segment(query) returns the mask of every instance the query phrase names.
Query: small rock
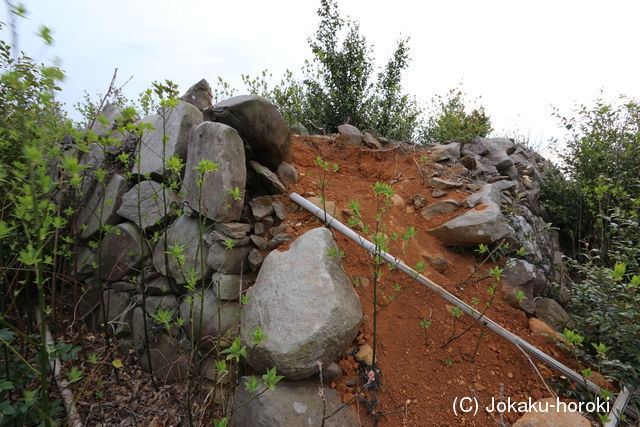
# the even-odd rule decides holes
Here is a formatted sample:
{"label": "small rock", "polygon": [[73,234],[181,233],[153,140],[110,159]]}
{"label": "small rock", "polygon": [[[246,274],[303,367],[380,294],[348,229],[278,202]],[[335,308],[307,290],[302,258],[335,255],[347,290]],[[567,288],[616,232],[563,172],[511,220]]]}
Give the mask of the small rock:
{"label": "small rock", "polygon": [[374,149],[380,149],[383,147],[380,143],[373,135],[368,132],[364,132],[363,137],[362,135],[362,140],[367,147]]}
{"label": "small rock", "polygon": [[412,199],[414,207],[417,209],[419,209],[425,205],[426,201],[424,197],[420,194],[415,194]]}
{"label": "small rock", "polygon": [[277,169],[277,175],[280,180],[284,185],[288,186],[296,184],[298,180],[298,173],[293,165],[287,162],[282,162]]}
{"label": "small rock", "polygon": [[335,362],[331,362],[328,366],[323,366],[322,373],[324,385],[338,380],[343,374],[342,368]]}
{"label": "small rock", "polygon": [[303,136],[309,135],[309,133],[307,129],[304,125],[299,122],[297,122],[288,129],[291,133]]}
{"label": "small rock", "polygon": [[460,205],[457,201],[453,200],[444,200],[439,202],[432,204],[424,208],[420,212],[421,216],[426,220],[430,220],[437,216],[453,212],[458,209]]}
{"label": "small rock", "polygon": [[560,426],[583,427],[590,427],[591,423],[578,412],[564,412],[562,406],[556,407],[556,398],[547,398],[536,401],[533,405],[539,409],[528,412],[514,423],[512,427],[553,427]]}
{"label": "small rock", "polygon": [[465,168],[469,170],[473,170],[476,168],[477,164],[475,158],[474,158],[470,156],[465,156],[461,158],[460,157],[459,161]]}
{"label": "small rock", "polygon": [[268,241],[264,238],[258,235],[251,235],[250,238],[252,242],[257,248],[261,250],[266,250]]}
{"label": "small rock", "polygon": [[257,162],[253,160],[249,162],[250,167],[256,172],[261,182],[269,193],[270,194],[282,194],[286,192],[286,187],[280,180],[277,175],[270,170],[266,167]]}
{"label": "small rock", "polygon": [[448,268],[449,264],[446,258],[441,255],[437,255],[423,254],[423,258],[425,258],[430,266],[434,268],[438,272],[442,273]]}
{"label": "small rock", "polygon": [[276,217],[279,221],[283,221],[286,219],[286,215],[283,207],[281,203],[276,201],[275,200],[272,204],[273,206],[273,210]]}
{"label": "small rock", "polygon": [[260,220],[270,215],[274,212],[272,202],[270,198],[266,196],[260,196],[253,199],[249,202],[253,215],[256,220]]}
{"label": "small rock", "polygon": [[253,284],[255,280],[255,275],[249,274],[244,274],[240,275],[230,274],[214,273],[211,282],[211,286],[217,298],[223,300],[235,301],[239,300],[241,294]]}
{"label": "small rock", "polygon": [[201,111],[205,110],[212,105],[212,94],[211,87],[205,79],[201,79],[201,80],[193,85],[187,91],[180,99],[193,105]]}
{"label": "small rock", "polygon": [[368,344],[362,344],[359,349],[355,356],[356,361],[364,362],[366,365],[371,366],[373,365],[373,348]]}
{"label": "small rock", "polygon": [[463,186],[463,184],[459,182],[456,182],[436,177],[432,177],[430,183],[431,187],[435,188],[436,189],[446,190],[455,188],[459,188]]}
{"label": "small rock", "polygon": [[256,249],[252,249],[249,253],[247,257],[247,260],[249,264],[249,266],[252,272],[257,273],[261,266],[264,260],[264,258],[260,252],[260,251]]}
{"label": "small rock", "polygon": [[294,237],[290,234],[286,233],[282,233],[275,236],[267,243],[267,249],[274,249],[284,243],[289,241]]}
{"label": "small rock", "polygon": [[226,223],[216,223],[214,227],[217,230],[223,233],[227,236],[234,239],[241,239],[245,237],[250,232],[251,228],[250,224],[241,223],[237,222],[230,222]]}
{"label": "small rock", "polygon": [[404,208],[404,207],[406,204],[405,200],[400,196],[397,194],[392,194],[394,195],[390,199],[393,205],[400,208]]}
{"label": "small rock", "polygon": [[543,321],[539,319],[533,317],[529,319],[529,328],[533,335],[548,337],[548,338],[553,338],[565,342],[564,337],[550,326]]}
{"label": "small rock", "polygon": [[433,198],[439,198],[447,195],[448,194],[447,191],[446,191],[439,189],[434,189],[431,194]]}
{"label": "small rock", "polygon": [[555,300],[548,298],[539,298],[535,300],[535,316],[549,325],[557,331],[562,331],[566,326],[570,326],[571,320],[568,314]]}

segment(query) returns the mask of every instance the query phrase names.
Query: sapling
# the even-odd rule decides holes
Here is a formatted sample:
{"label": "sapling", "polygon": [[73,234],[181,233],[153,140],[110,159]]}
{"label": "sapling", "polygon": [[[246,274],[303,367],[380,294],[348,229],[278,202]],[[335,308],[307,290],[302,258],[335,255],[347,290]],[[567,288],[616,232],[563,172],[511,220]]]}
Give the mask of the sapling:
{"label": "sapling", "polygon": [[430,326],[432,322],[429,320],[425,318],[420,322],[420,326],[423,328],[425,336],[425,346],[428,346],[428,337],[427,330]]}

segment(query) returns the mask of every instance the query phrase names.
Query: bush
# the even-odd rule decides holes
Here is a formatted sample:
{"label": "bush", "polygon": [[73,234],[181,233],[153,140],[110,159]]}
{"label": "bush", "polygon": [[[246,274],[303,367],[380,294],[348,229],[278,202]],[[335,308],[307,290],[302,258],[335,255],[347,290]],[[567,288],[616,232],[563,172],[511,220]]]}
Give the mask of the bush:
{"label": "bush", "polygon": [[429,143],[441,143],[456,139],[460,139],[464,142],[469,142],[475,137],[486,137],[492,130],[490,118],[486,113],[483,106],[472,109],[470,113],[467,113],[467,108],[465,104],[464,94],[461,89],[457,88],[449,91],[445,96],[441,95],[437,95],[432,101],[432,106],[429,118],[422,132],[422,142]]}
{"label": "bush", "polygon": [[[374,82],[372,50],[360,31],[358,23],[340,17],[337,2],[330,0],[322,0],[318,13],[321,20],[313,38],[309,38],[309,45],[313,54],[313,61],[306,61],[301,71],[303,78],[298,80],[291,71],[287,71],[279,83],[271,87],[268,80],[271,76],[266,70],[254,78],[243,74],[243,80],[248,91],[265,97],[277,106],[289,124],[300,122],[313,131],[322,133],[335,132],[340,124],[349,123],[361,129],[374,129],[384,136],[400,140],[409,140],[416,137],[422,111],[413,98],[403,93],[401,85],[402,73],[409,64],[408,39],[400,39],[393,54]],[[220,80],[220,93],[229,92],[228,84]]]}
{"label": "bush", "polygon": [[[640,255],[640,227],[637,216],[633,218],[626,217],[616,210],[604,219],[611,243],[607,257],[610,261],[611,266],[602,266],[600,249],[593,249],[583,254],[584,261],[580,263],[573,261],[569,264],[573,269],[575,279],[570,288],[571,297],[569,306],[576,328],[588,344],[583,350],[583,358],[594,365],[602,367],[603,371],[622,383],[635,387],[640,386],[640,353],[637,348],[640,341]],[[593,346],[600,343],[610,347],[604,361]]]}

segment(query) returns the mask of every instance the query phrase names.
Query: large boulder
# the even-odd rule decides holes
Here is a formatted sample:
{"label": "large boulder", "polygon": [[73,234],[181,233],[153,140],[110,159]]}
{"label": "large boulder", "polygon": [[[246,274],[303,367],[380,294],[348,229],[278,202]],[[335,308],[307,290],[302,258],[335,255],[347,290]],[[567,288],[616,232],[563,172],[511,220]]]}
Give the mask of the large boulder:
{"label": "large boulder", "polygon": [[[206,262],[206,258],[209,248],[202,235],[211,230],[211,225],[207,222],[201,224],[198,218],[183,215],[178,218],[164,234],[160,236],[153,253],[153,263],[157,271],[165,275],[171,275],[177,284],[184,284],[191,271],[195,272],[195,276],[198,281],[209,272]],[[185,258],[180,261],[175,255],[169,253],[174,245],[182,246],[182,254]]]}
{"label": "large boulder", "polygon": [[253,159],[275,170],[282,161],[291,161],[290,137],[289,128],[276,107],[263,97],[252,95],[245,95],[231,98],[216,104],[204,111],[204,119],[226,124],[236,129],[249,146],[248,158]]}
{"label": "large boulder", "polygon": [[99,137],[106,136],[112,131],[116,124],[116,120],[122,116],[122,108],[116,105],[109,103],[107,103],[100,112],[99,117],[95,119],[91,125],[90,129]]}
{"label": "large boulder", "polygon": [[180,99],[197,107],[201,112],[212,105],[212,94],[211,87],[205,79],[201,79],[201,80],[190,87],[187,91]]}
{"label": "large boulder", "polygon": [[80,239],[87,239],[105,225],[114,225],[118,223],[119,219],[117,212],[120,206],[123,194],[127,191],[127,180],[120,175],[114,174],[105,187],[98,188],[89,199],[80,212],[77,223],[81,226]]}
{"label": "large boulder", "polygon": [[100,245],[97,273],[100,278],[110,281],[118,281],[133,269],[139,265],[147,254],[146,243],[142,245],[143,237],[140,231],[134,224],[128,222],[116,225],[113,230],[106,234]]}
{"label": "large boulder", "polygon": [[142,120],[143,124],[149,123],[153,129],[146,130],[138,147],[136,155],[139,159],[139,165],[135,166],[133,172],[143,175],[149,174],[162,175],[169,159],[174,155],[184,159],[186,158],[189,140],[192,129],[203,121],[202,114],[196,107],[187,102],[179,101],[174,108],[165,107],[161,108],[159,114],[146,117]]}
{"label": "large boulder", "polygon": [[136,185],[122,197],[122,202],[117,212],[120,216],[129,220],[144,229],[149,228],[157,224],[164,218],[175,210],[176,198],[170,191],[157,182],[148,180],[149,181],[143,181]]}
{"label": "large boulder", "polygon": [[514,230],[509,226],[497,205],[493,204],[488,204],[467,212],[435,228],[427,230],[427,233],[439,239],[442,243],[446,245],[467,247],[482,244],[489,244],[504,239],[509,242],[514,241]]}
{"label": "large boulder", "polygon": [[253,287],[248,290],[249,302],[246,306],[241,323],[241,335],[245,343],[251,342],[251,334],[259,327],[268,337],[264,342],[248,349],[248,362],[259,373],[275,366],[278,372],[290,379],[303,379],[318,372],[317,360],[327,365],[347,346],[351,343],[358,331],[362,317],[362,307],[349,279],[340,266],[338,261],[327,254],[337,247],[332,235],[326,228],[316,228],[299,237],[286,252],[273,251],[266,258]]}
{"label": "large boulder", "polygon": [[232,424],[237,427],[307,426],[347,427],[360,425],[357,415],[348,406],[343,408],[333,416],[322,423],[323,413],[327,415],[331,414],[341,407],[342,403],[338,394],[335,390],[327,387],[324,388],[324,400],[326,407],[323,412],[323,400],[318,395],[318,384],[308,381],[295,382],[285,381],[278,382],[274,390],[263,391],[266,386],[261,385],[252,394],[245,389],[245,382],[249,381],[250,377],[242,377],[236,388],[234,398],[234,406],[239,408],[233,415]]}
{"label": "large boulder", "polygon": [[[189,146],[182,191],[185,200],[191,208],[203,215],[215,221],[231,221],[239,219],[242,213],[246,176],[245,158],[242,140],[236,130],[222,123],[203,122],[193,130]],[[203,175],[197,169],[202,160],[208,160],[218,164],[217,170],[206,174],[200,188],[198,183]],[[231,191],[237,191],[235,198]]]}

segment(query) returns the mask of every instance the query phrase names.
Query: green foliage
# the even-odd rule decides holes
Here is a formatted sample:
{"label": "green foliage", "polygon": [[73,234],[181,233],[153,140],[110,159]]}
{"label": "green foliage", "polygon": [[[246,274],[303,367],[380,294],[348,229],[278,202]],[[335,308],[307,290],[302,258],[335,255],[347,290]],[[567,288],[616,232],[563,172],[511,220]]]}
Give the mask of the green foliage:
{"label": "green foliage", "polygon": [[[594,249],[584,253],[581,262],[570,261],[569,265],[576,278],[570,288],[570,298],[569,307],[575,327],[588,345],[584,346],[580,355],[586,362],[601,363],[604,373],[632,386],[640,386],[640,355],[637,350],[640,334],[640,227],[637,216],[632,219],[623,217],[619,213],[604,218],[608,235],[611,242],[608,254],[602,254],[600,250]],[[605,266],[601,263],[605,256],[610,260]],[[601,360],[605,352],[607,356],[606,360]]]}
{"label": "green foliage", "polygon": [[422,142],[429,143],[441,143],[456,139],[460,139],[463,142],[470,142],[476,137],[486,137],[492,130],[490,118],[485,111],[483,105],[473,109],[468,113],[464,94],[461,88],[451,89],[446,95],[438,95],[432,99],[432,105],[429,118],[422,132]]}
{"label": "green foliage", "polygon": [[[408,39],[400,39],[393,54],[381,71],[375,73],[371,47],[362,33],[357,22],[341,17],[336,0],[321,0],[318,12],[320,22],[313,37],[307,39],[313,55],[312,61],[305,61],[301,70],[302,78],[298,79],[291,71],[287,71],[279,82],[272,86],[269,82],[271,75],[266,70],[256,77],[242,76],[244,84],[250,93],[263,96],[275,104],[289,124],[301,123],[316,132],[334,132],[342,123],[349,123],[362,129],[374,129],[384,136],[399,140],[409,140],[414,137],[421,122],[421,110],[413,98],[401,91],[402,72],[410,65]],[[218,87],[214,93],[234,93],[225,81],[219,78]]]}

